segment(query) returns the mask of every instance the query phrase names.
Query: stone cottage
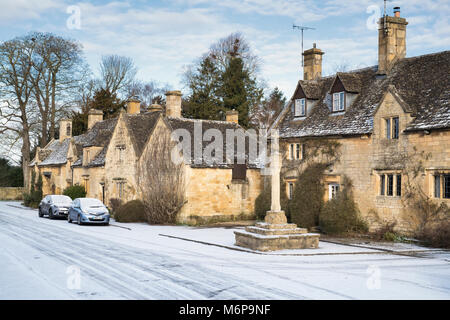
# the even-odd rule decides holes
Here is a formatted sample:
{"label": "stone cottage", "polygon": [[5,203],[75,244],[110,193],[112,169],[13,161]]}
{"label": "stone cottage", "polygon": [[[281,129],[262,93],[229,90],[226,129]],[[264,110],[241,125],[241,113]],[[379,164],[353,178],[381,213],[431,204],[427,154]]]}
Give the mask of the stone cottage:
{"label": "stone cottage", "polygon": [[[340,161],[328,168],[325,180],[325,197],[330,200],[342,186],[342,179],[344,175],[351,179],[355,198],[361,212],[374,228],[384,221],[397,221],[397,230],[406,231],[413,229],[415,223],[404,203],[405,174],[403,161],[423,162],[423,169],[418,177],[419,186],[427,195],[438,203],[444,202],[450,205],[450,50],[421,56],[406,58],[406,19],[400,17],[400,11],[396,10],[394,17],[387,16],[380,19],[378,65],[358,70],[337,73],[331,76],[321,77],[323,51],[315,47],[304,52],[304,80],[300,80],[292,97],[276,121],[274,127],[280,130],[280,142],[284,150],[283,173],[287,196],[291,197],[299,173],[305,166],[303,159],[309,142],[317,138],[340,142]],[[421,151],[432,157],[419,158]]]}
{"label": "stone cottage", "polygon": [[[98,198],[108,205],[113,198],[119,199],[123,202],[143,198],[139,185],[138,168],[145,152],[152,147],[155,132],[164,130],[170,133],[174,130],[183,129],[193,137],[198,133],[202,138],[207,129],[214,129],[225,137],[227,130],[240,130],[237,113],[232,111],[227,114],[227,121],[215,121],[186,119],[181,116],[181,91],[171,91],[166,93],[166,112],[158,105],[152,105],[148,110],[141,112],[140,102],[136,99],[130,99],[127,103],[127,111],[120,113],[118,118],[103,120],[102,111],[90,110],[88,117],[88,131],[80,136],[71,137],[71,122],[68,118],[60,121],[60,139],[50,141],[46,147],[38,150],[35,158],[31,164],[35,171],[43,176],[43,194],[60,194],[66,187],[78,184],[84,186],[88,197]],[[191,223],[233,219],[239,216],[252,216],[255,198],[259,195],[261,188],[260,172],[258,163],[249,161],[245,164],[225,163],[211,163],[187,161],[184,168],[186,178],[185,193],[186,202],[178,214],[178,222]],[[209,144],[203,140],[202,150]]]}

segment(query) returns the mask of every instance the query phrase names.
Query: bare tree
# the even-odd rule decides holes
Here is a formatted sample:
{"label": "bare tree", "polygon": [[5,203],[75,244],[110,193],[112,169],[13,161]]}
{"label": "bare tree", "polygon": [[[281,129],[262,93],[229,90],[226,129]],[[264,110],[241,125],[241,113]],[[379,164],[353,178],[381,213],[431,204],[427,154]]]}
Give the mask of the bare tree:
{"label": "bare tree", "polygon": [[107,56],[103,56],[100,65],[101,81],[103,89],[107,90],[113,94],[117,93],[128,85],[132,83],[135,77],[137,70],[132,59],[128,57],[115,55],[109,55]]}
{"label": "bare tree", "polygon": [[169,131],[159,128],[152,136],[153,140],[148,149],[143,154],[139,163],[138,172],[139,179],[138,183],[141,189],[143,202],[146,208],[146,215],[149,223],[175,223],[177,214],[185,203],[185,168],[182,162],[178,164],[172,161],[172,150],[175,145],[171,138]]}
{"label": "bare tree", "polygon": [[244,64],[244,69],[249,72],[251,77],[255,77],[259,70],[259,66],[260,62],[257,56],[253,54],[253,53],[248,42],[242,34],[238,32],[231,34],[228,36],[219,40],[218,42],[213,44],[210,48],[210,52],[209,54],[213,59],[217,61],[218,66],[223,70],[228,66],[231,59],[237,57],[241,58]]}
{"label": "bare tree", "polygon": [[30,135],[33,127],[36,123],[36,115],[30,102],[32,87],[30,84],[30,79],[32,68],[31,58],[36,46],[32,39],[25,38],[17,38],[0,44],[0,94],[2,99],[0,107],[0,134],[13,134],[21,143],[21,151],[22,165],[24,177],[24,187],[29,188],[28,180],[31,151]]}
{"label": "bare tree", "polygon": [[57,118],[58,114],[63,112],[73,100],[74,95],[78,92],[82,81],[86,79],[89,72],[87,66],[81,56],[82,51],[80,44],[74,41],[65,39],[50,33],[41,33],[35,32],[25,37],[33,39],[36,45],[36,49],[33,55],[32,60],[31,84],[33,89],[33,97],[39,110],[41,122],[41,136],[40,143],[41,147],[45,146],[49,139],[55,138],[55,131]]}

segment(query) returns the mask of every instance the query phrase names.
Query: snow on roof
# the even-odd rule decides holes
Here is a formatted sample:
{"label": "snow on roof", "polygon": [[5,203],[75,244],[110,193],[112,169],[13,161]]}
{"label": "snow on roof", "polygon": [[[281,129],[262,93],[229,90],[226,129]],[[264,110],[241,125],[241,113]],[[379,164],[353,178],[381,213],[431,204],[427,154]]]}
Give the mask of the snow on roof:
{"label": "snow on roof", "polygon": [[[376,72],[376,66],[347,72],[338,73],[333,77],[325,77],[317,80],[299,81],[307,97],[311,99],[319,97],[319,101],[304,120],[294,120],[291,108],[292,102],[285,106],[285,111],[277,123],[281,138],[317,136],[370,134],[373,129],[373,117],[379,104],[387,91],[392,87],[413,114],[414,119],[407,127],[405,131],[450,128],[450,50],[437,53],[398,60],[387,77],[377,77]],[[329,97],[328,91],[337,75],[348,92],[358,92],[357,96],[350,107],[343,114],[337,115],[331,113],[329,106]]]}

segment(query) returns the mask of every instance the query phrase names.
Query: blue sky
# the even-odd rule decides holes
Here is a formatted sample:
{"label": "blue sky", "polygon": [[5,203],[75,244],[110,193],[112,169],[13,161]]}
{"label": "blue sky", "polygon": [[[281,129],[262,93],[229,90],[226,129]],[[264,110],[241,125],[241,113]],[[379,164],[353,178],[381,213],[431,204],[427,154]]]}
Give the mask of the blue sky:
{"label": "blue sky", "polygon": [[[94,1],[84,2],[64,0],[0,0],[0,42],[33,31],[45,31],[77,39],[83,44],[85,55],[94,73],[98,71],[99,58],[105,54],[118,54],[132,57],[139,69],[138,78],[145,80],[153,80],[170,85],[172,89],[182,89],[181,76],[186,66],[206,51],[212,43],[233,32],[241,31],[250,43],[254,51],[261,59],[260,77],[265,80],[269,87],[279,86],[289,98],[292,94],[297,81],[301,79],[300,32],[292,30],[292,23],[317,28],[305,33],[305,49],[310,48],[314,42],[325,52],[323,63],[324,74],[334,73],[337,68],[344,66],[349,69],[363,67],[377,64],[377,30],[370,27],[371,17],[376,16],[382,12],[383,0],[326,0],[322,1],[304,0],[226,0]],[[450,49],[450,0],[402,0],[388,2],[388,14],[392,16],[392,7],[401,6],[401,15],[409,21],[407,32],[407,56],[415,56]],[[67,21],[73,12],[67,13],[69,7],[75,5],[80,11],[80,29],[68,28]]]}

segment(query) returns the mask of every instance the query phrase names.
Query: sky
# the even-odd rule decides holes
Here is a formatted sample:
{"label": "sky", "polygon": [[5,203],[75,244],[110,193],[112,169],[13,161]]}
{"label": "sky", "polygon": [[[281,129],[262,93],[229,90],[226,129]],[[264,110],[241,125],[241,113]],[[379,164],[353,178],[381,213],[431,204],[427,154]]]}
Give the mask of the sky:
{"label": "sky", "polygon": [[[94,73],[98,73],[98,67],[102,55],[115,54],[132,57],[138,69],[137,79],[152,80],[186,92],[181,81],[183,72],[186,67],[208,50],[211,44],[233,32],[241,32],[251,45],[254,52],[261,60],[259,78],[264,80],[270,89],[277,86],[289,97],[293,94],[297,81],[302,78],[300,32],[292,28],[293,24],[316,28],[305,32],[304,40],[305,50],[312,47],[313,42],[326,53],[323,57],[323,75],[331,74],[342,68],[351,69],[377,65],[377,29],[373,22],[382,14],[383,6],[382,0],[236,0],[223,0],[95,1],[83,2],[64,0],[0,0],[0,41],[5,41],[32,31],[50,32],[80,41],[84,48],[84,54]],[[416,56],[450,49],[450,0],[403,0],[387,2],[387,12],[391,16],[393,6],[401,6],[401,16],[406,18],[409,23],[407,30],[407,56]]]}

